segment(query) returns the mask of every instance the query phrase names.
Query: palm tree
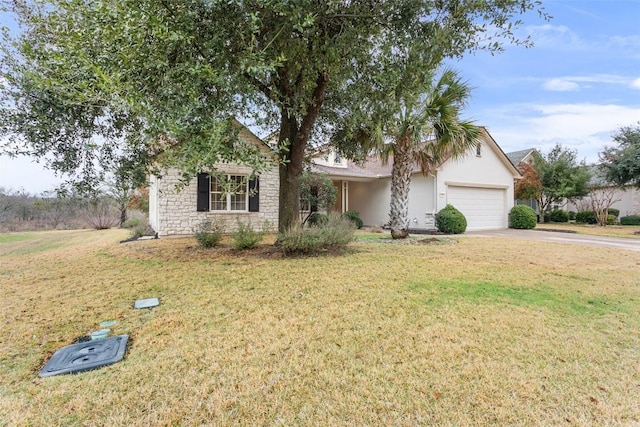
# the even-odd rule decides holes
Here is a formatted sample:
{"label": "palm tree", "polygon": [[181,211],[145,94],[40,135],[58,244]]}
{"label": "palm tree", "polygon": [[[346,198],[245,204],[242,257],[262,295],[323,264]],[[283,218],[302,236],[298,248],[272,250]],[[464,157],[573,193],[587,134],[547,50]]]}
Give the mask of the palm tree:
{"label": "palm tree", "polygon": [[393,159],[391,184],[390,220],[391,234],[394,239],[407,237],[409,224],[408,211],[409,191],[414,164],[418,165],[426,177],[448,158],[456,159],[462,157],[477,146],[482,130],[470,121],[460,120],[459,114],[470,95],[471,88],[467,83],[462,81],[455,71],[449,69],[444,71],[438,80],[427,82],[422,93],[410,94],[400,99],[400,109],[390,123],[386,133],[391,137],[391,142],[382,146],[381,155],[384,162]]}
{"label": "palm tree", "polygon": [[362,120],[357,124],[348,126],[335,136],[345,139],[348,146],[358,147],[360,154],[372,151],[377,152],[385,163],[392,161],[390,218],[391,234],[394,239],[407,238],[409,225],[408,211],[409,191],[414,165],[418,164],[425,177],[447,159],[462,157],[477,146],[481,133],[481,128],[474,125],[471,121],[461,120],[459,114],[470,95],[471,87],[463,81],[454,70],[446,69],[436,81],[434,73],[427,73],[424,84],[419,85],[417,90],[408,90],[404,87],[396,88],[395,95],[391,101],[386,99],[382,108],[370,108],[373,119],[368,119],[364,125]]}

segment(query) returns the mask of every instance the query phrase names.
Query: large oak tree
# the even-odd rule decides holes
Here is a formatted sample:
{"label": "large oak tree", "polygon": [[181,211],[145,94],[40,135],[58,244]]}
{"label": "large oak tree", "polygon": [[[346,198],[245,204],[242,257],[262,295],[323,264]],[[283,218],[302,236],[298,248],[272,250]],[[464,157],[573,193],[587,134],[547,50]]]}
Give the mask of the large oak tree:
{"label": "large oak tree", "polygon": [[299,177],[303,167],[304,154],[319,131],[335,129],[354,101],[370,96],[366,87],[358,84],[358,77],[367,74],[383,79],[402,78],[398,73],[379,74],[380,63],[391,64],[410,46],[418,64],[432,70],[443,58],[457,56],[474,49],[501,50],[503,42],[528,43],[513,36],[521,13],[541,9],[537,0],[393,0],[186,0],[180,1],[158,0],[17,0],[4,3],[5,13],[14,13],[22,31],[16,36],[4,35],[2,73],[4,83],[0,129],[13,137],[5,150],[49,158],[50,167],[70,174],[80,170],[86,184],[91,182],[92,173],[122,152],[165,150],[164,158],[180,168],[186,178],[221,161],[239,161],[251,165],[257,173],[266,165],[259,152],[236,141],[230,116],[247,120],[267,133],[275,131],[280,162],[280,230],[288,227],[297,217],[299,206]]}

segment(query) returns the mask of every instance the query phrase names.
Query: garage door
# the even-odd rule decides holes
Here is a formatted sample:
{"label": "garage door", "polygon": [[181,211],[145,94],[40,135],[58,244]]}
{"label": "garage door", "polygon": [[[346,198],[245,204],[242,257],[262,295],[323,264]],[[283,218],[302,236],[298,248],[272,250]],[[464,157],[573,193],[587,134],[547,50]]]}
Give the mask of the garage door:
{"label": "garage door", "polygon": [[504,189],[449,186],[447,193],[447,203],[452,205],[459,210],[465,215],[467,222],[467,230],[499,229],[507,227],[505,205],[505,191]]}

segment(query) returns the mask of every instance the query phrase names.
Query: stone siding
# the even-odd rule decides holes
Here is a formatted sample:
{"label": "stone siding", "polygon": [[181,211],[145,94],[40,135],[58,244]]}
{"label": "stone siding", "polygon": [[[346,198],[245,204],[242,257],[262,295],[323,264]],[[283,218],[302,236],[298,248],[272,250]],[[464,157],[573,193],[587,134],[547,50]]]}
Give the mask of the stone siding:
{"label": "stone siding", "polygon": [[[210,219],[223,224],[225,233],[236,231],[238,219],[245,223],[250,223],[255,229],[259,229],[267,222],[270,230],[277,230],[279,204],[278,200],[279,188],[279,181],[278,168],[274,165],[271,169],[259,176],[259,212],[201,212],[197,211],[197,180],[195,176],[188,185],[180,190],[176,190],[176,186],[179,182],[180,175],[177,170],[170,170],[161,177],[151,177],[150,200],[155,200],[155,205],[150,211],[150,222],[155,229],[159,236],[182,235],[194,234],[196,227],[205,220]],[[217,169],[228,174],[249,175],[252,169],[237,165],[218,165]]]}

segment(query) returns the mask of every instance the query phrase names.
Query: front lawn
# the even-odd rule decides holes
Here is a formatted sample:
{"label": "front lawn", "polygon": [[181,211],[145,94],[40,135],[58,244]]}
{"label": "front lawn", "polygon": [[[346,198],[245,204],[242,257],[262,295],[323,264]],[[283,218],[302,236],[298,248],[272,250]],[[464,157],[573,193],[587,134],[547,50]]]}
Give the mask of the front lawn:
{"label": "front lawn", "polygon": [[640,226],[632,226],[610,225],[603,227],[597,225],[568,223],[545,223],[543,224],[537,224],[536,228],[539,229],[562,230],[570,230],[580,234],[600,236],[611,237],[629,238],[640,239]]}
{"label": "front lawn", "polygon": [[[440,244],[421,237],[411,244],[387,244],[379,239],[352,243],[344,253],[305,258],[284,258],[269,248],[238,252],[228,249],[201,250],[192,238],[151,240],[117,244],[128,235],[124,230],[31,233],[24,238],[0,241],[0,312],[4,320],[0,335],[0,426],[307,425],[632,425],[640,423],[640,278],[637,252],[495,238],[449,240]],[[113,333],[131,335],[124,361],[95,371],[40,379],[37,373],[52,352],[95,329],[104,320],[117,320]],[[161,305],[151,310],[133,310],[135,299],[160,297]]]}

